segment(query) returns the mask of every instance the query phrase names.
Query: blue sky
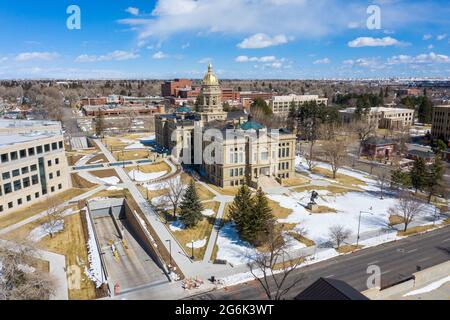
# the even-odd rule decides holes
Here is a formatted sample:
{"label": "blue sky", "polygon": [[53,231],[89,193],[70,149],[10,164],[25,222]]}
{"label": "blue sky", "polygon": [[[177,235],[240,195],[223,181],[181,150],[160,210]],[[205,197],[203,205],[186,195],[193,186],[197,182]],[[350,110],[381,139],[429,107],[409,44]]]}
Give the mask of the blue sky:
{"label": "blue sky", "polygon": [[[91,1],[85,0],[15,0],[0,0],[0,78],[169,78],[180,77],[199,78],[205,71],[207,62],[212,62],[220,78],[297,79],[404,77],[450,77],[450,5],[448,1],[388,0],[358,1],[354,0],[138,0]],[[69,5],[77,5],[81,11],[81,30],[69,30],[65,24],[69,16],[66,12]],[[372,15],[366,11],[372,4],[380,9],[380,29],[369,29],[366,22]]]}

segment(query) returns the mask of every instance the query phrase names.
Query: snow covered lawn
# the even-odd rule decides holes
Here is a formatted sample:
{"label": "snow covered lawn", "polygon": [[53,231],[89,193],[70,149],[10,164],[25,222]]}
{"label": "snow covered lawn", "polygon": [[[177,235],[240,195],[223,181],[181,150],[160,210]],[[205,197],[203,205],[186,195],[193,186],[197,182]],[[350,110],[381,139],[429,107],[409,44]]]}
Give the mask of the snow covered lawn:
{"label": "snow covered lawn", "polygon": [[128,174],[131,179],[133,179],[138,182],[143,182],[153,180],[161,177],[167,174],[167,171],[165,171],[146,173],[141,171],[135,170],[131,170]]}
{"label": "snow covered lawn", "polygon": [[50,231],[54,234],[63,231],[64,227],[64,220],[56,221],[54,225],[48,225],[48,223],[45,223],[35,228],[29,233],[28,238],[29,240],[34,242],[38,242],[43,238],[50,235]]}
{"label": "snow covered lawn", "polygon": [[[346,242],[355,244],[357,233],[360,213],[361,211],[360,236],[360,244],[367,247],[403,238],[397,235],[397,230],[391,227],[389,223],[389,209],[397,203],[397,196],[395,192],[384,192],[384,199],[380,199],[380,193],[376,181],[364,173],[346,168],[338,171],[342,174],[360,180],[365,183],[358,186],[360,191],[348,190],[348,192],[334,193],[331,182],[335,187],[338,183],[334,180],[315,174],[309,174],[315,184],[321,186],[316,190],[320,196],[315,200],[322,210],[318,213],[311,213],[306,207],[310,200],[312,190],[300,192],[291,191],[283,194],[267,194],[268,198],[284,208],[293,210],[287,217],[278,219],[279,223],[289,224],[291,233],[306,230],[306,237],[314,242],[317,246],[317,252],[313,261],[330,258],[337,255],[337,251],[330,246],[329,228],[339,224],[353,232]],[[219,232],[217,243],[218,247],[217,258],[226,260],[234,264],[244,264],[248,261],[247,257],[254,249],[247,243],[241,241],[232,223],[226,223]],[[414,224],[428,225],[433,223],[434,206],[430,204],[425,204],[425,213],[415,219]],[[288,233],[284,233],[284,238],[289,241],[292,250],[305,248],[304,244],[294,239]],[[302,171],[306,170],[303,158],[297,158],[297,167]],[[328,164],[318,162],[318,167],[329,169]],[[331,190],[326,190],[328,185]],[[436,224],[442,222],[437,220]]]}
{"label": "snow covered lawn", "polygon": [[108,185],[114,186],[120,183],[120,179],[118,177],[112,176],[111,177],[97,178],[100,180],[104,183]]}

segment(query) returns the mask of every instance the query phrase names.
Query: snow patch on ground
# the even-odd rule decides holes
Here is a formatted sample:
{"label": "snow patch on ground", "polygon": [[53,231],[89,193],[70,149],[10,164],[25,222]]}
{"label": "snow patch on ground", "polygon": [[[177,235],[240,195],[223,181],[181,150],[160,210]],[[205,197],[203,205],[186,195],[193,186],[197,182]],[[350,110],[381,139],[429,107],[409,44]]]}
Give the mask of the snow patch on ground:
{"label": "snow patch on ground", "polygon": [[108,187],[106,190],[109,191],[119,191],[124,189],[120,187],[118,187],[113,185],[113,186]]}
{"label": "snow patch on ground", "polygon": [[217,243],[218,247],[217,256],[218,259],[224,260],[235,265],[241,264],[245,264],[249,261],[249,257],[254,253],[254,248],[248,243],[242,240],[241,241],[233,222],[228,222],[230,223],[225,223],[218,233]]}
{"label": "snow patch on ground", "polygon": [[126,150],[132,150],[147,149],[147,147],[143,145],[143,144],[139,142],[134,142],[136,143],[133,143],[129,145],[124,148]]}
{"label": "snow patch on ground", "polygon": [[170,222],[169,226],[170,230],[175,232],[178,231],[183,231],[185,228],[185,226],[181,221],[178,220]]}
{"label": "snow patch on ground", "polygon": [[200,248],[205,246],[207,242],[206,238],[192,242],[190,242],[186,243],[186,246],[191,247],[193,246],[195,248]]}
{"label": "snow patch on ground", "polygon": [[50,223],[45,223],[35,228],[29,233],[28,238],[29,240],[34,242],[38,242],[43,238],[47,236],[52,232],[54,234],[63,231],[64,227],[64,220],[59,220],[61,221],[57,221],[54,225],[48,224]]}
{"label": "snow patch on ground", "polygon": [[116,184],[120,183],[120,179],[118,177],[112,176],[111,177],[99,178],[97,178],[103,182],[103,183],[114,186],[114,185],[118,185]]}
{"label": "snow patch on ground", "polygon": [[211,209],[206,209],[202,211],[202,214],[206,216],[213,216],[215,213],[215,211]]}
{"label": "snow patch on ground", "polygon": [[95,282],[97,288],[101,287],[101,284],[106,282],[106,280],[103,276],[103,273],[101,264],[100,253],[95,239],[94,230],[87,210],[85,210],[86,218],[87,222],[88,236],[87,247],[88,251],[88,255],[89,267],[85,266],[85,273],[91,280]]}
{"label": "snow patch on ground", "polygon": [[[179,175],[175,177],[164,181],[162,182],[146,184],[144,184],[144,187],[150,191],[164,189],[168,188],[167,187],[167,183],[172,182],[170,181],[175,180],[174,183],[178,183],[180,180],[180,175]],[[184,185],[185,187],[187,186],[185,185]]]}
{"label": "snow patch on ground", "polygon": [[437,289],[443,285],[448,282],[450,282],[450,276],[448,276],[444,278],[434,282],[420,289],[419,289],[406,293],[403,297],[411,296],[421,294],[427,293]]}
{"label": "snow patch on ground", "polygon": [[131,179],[133,179],[138,182],[142,182],[151,180],[159,178],[167,174],[167,171],[155,172],[150,173],[146,173],[141,171],[135,170],[131,170],[128,174]]}

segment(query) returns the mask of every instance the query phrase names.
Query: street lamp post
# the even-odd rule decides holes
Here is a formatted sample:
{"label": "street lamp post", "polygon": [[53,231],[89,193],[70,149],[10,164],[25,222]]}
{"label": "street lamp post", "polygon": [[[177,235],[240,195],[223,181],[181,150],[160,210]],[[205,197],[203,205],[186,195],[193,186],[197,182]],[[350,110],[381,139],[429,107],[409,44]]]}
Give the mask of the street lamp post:
{"label": "street lamp post", "polygon": [[193,261],[194,259],[194,240],[191,241],[192,251],[192,256],[191,257]]}
{"label": "street lamp post", "polygon": [[357,237],[356,247],[358,247],[360,235],[360,231],[361,217],[362,213],[367,213],[373,215],[373,213],[372,212],[364,211],[360,211],[359,214],[358,226]]}
{"label": "street lamp post", "polygon": [[169,266],[170,268],[172,264],[172,260],[171,245],[171,239],[169,239],[165,241],[169,243]]}
{"label": "street lamp post", "polygon": [[124,154],[124,150],[122,150],[122,165],[124,169],[125,167],[125,163]]}

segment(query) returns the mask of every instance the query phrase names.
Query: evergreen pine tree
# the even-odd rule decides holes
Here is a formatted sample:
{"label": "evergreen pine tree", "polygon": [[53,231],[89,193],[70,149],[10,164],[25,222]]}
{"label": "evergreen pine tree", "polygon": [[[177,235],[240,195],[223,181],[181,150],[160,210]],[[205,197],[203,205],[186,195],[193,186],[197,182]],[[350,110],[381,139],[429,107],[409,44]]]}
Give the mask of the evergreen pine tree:
{"label": "evergreen pine tree", "polygon": [[265,239],[267,234],[271,227],[274,223],[274,219],[272,214],[272,210],[269,205],[267,198],[263,191],[259,188],[254,198],[254,207],[252,211],[251,228],[251,242],[258,245],[262,243]]}
{"label": "evergreen pine tree", "polygon": [[422,190],[425,185],[426,179],[426,168],[425,161],[421,158],[417,158],[414,162],[413,166],[410,171],[411,181],[412,185],[415,189],[417,193],[417,190]]}
{"label": "evergreen pine tree", "polygon": [[195,185],[192,179],[183,197],[180,207],[180,219],[183,224],[188,228],[196,226],[198,222],[202,220],[203,216],[201,212],[204,209],[201,203],[196,190]]}
{"label": "evergreen pine tree", "polygon": [[430,204],[431,200],[431,197],[435,194],[436,190],[440,185],[444,172],[444,168],[442,162],[440,158],[440,155],[436,155],[433,164],[430,165],[427,169],[427,175],[425,183],[426,188],[428,192],[428,201]]}
{"label": "evergreen pine tree", "polygon": [[250,189],[244,183],[239,189],[229,209],[229,215],[231,219],[235,222],[236,228],[241,237],[243,233],[247,233],[249,217],[251,217],[251,213],[253,209],[253,201]]}

